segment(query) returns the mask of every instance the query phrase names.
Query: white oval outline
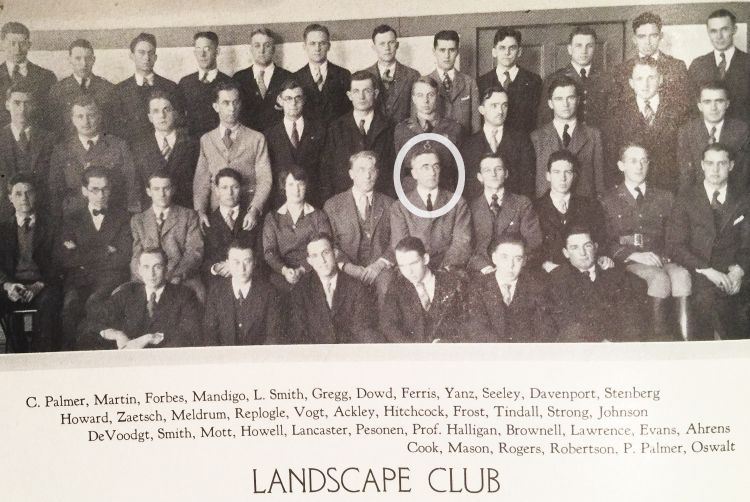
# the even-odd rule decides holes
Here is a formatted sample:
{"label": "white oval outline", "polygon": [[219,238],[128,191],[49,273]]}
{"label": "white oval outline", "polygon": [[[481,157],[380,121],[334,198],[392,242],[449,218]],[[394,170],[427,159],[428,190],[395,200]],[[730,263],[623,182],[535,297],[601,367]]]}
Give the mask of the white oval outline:
{"label": "white oval outline", "polygon": [[[442,216],[449,212],[458,202],[461,197],[465,184],[465,165],[461,154],[458,149],[452,141],[446,137],[435,133],[420,133],[407,141],[399,151],[395,161],[393,171],[395,188],[399,201],[413,214],[420,217],[432,219]],[[458,173],[458,181],[456,189],[448,203],[440,208],[429,211],[417,207],[408,200],[402,186],[401,179],[401,167],[408,152],[415,144],[429,140],[433,140],[446,146],[455,160]]]}

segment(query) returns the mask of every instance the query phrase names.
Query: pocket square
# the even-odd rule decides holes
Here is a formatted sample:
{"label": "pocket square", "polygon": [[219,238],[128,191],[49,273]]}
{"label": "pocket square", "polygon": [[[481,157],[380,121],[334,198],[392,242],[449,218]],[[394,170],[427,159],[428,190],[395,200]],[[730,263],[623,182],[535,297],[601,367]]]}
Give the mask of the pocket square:
{"label": "pocket square", "polygon": [[740,216],[734,220],[733,225],[733,226],[738,224],[739,223],[744,220],[744,215],[742,215]]}

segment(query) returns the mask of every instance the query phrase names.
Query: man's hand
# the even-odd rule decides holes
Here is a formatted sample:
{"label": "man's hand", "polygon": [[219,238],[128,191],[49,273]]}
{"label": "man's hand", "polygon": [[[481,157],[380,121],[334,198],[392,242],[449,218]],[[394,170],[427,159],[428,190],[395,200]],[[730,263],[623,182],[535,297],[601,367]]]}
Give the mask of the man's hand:
{"label": "man's hand", "polygon": [[7,282],[3,284],[3,288],[5,291],[9,299],[13,302],[19,301],[23,299],[23,295],[25,291],[25,287],[19,283],[15,283]]}
{"label": "man's hand", "polygon": [[117,348],[120,349],[124,348],[130,340],[125,333],[119,330],[108,328],[100,331],[100,336],[104,339],[116,342]]}
{"label": "man's hand", "polygon": [[251,206],[248,210],[243,220],[243,224],[242,226],[243,230],[249,231],[253,229],[257,224],[259,217],[259,210],[256,208]]}
{"label": "man's hand", "polygon": [[73,250],[77,248],[76,244],[74,241],[70,240],[67,240],[63,242],[64,247],[68,250]]}
{"label": "man's hand", "polygon": [[729,291],[731,291],[733,286],[732,281],[728,275],[720,272],[712,268],[706,269],[700,269],[696,271],[702,274],[718,288],[722,291],[729,294]]}
{"label": "man's hand", "polygon": [[727,294],[732,295],[737,294],[740,289],[742,284],[742,280],[744,276],[744,271],[740,266],[735,264],[729,267],[727,276],[730,279],[731,285],[730,289],[727,292]]}
{"label": "man's hand", "polygon": [[210,227],[209,219],[207,214],[203,211],[199,211],[198,214],[200,222],[202,226],[207,228]]}
{"label": "man's hand", "polygon": [[628,256],[627,261],[638,263],[650,266],[662,267],[663,265],[661,258],[656,254],[652,252],[635,252]]}
{"label": "man's hand", "polygon": [[542,268],[548,273],[552,272],[555,269],[559,267],[559,265],[551,261],[546,261],[542,264]]}
{"label": "man's hand", "polygon": [[366,284],[370,285],[374,284],[377,277],[384,268],[386,264],[380,261],[377,261],[364,268],[364,275],[362,279]]}
{"label": "man's hand", "polygon": [[211,272],[215,275],[217,275],[225,278],[230,276],[230,272],[229,267],[226,261],[221,261],[223,262],[218,262],[211,267]]}
{"label": "man's hand", "polygon": [[44,287],[44,283],[38,281],[33,284],[27,287],[25,287],[22,296],[24,302],[29,303],[33,300]]}
{"label": "man's hand", "polygon": [[128,341],[124,346],[117,348],[124,349],[143,349],[152,342],[153,334],[146,334]]}
{"label": "man's hand", "polygon": [[599,266],[599,267],[605,270],[615,267],[615,263],[610,257],[606,256],[599,256],[597,262]]}
{"label": "man's hand", "polygon": [[107,253],[109,254],[113,254],[117,252],[117,250],[114,246],[108,245],[107,248]]}
{"label": "man's hand", "polygon": [[341,270],[347,274],[359,280],[364,281],[365,279],[366,270],[365,267],[359,266],[352,263],[343,263]]}
{"label": "man's hand", "polygon": [[492,273],[496,270],[494,266],[489,265],[484,267],[480,270],[480,274],[487,275]]}
{"label": "man's hand", "polygon": [[294,269],[286,267],[282,267],[282,274],[286,281],[290,284],[296,284],[301,276],[298,272],[298,269]]}

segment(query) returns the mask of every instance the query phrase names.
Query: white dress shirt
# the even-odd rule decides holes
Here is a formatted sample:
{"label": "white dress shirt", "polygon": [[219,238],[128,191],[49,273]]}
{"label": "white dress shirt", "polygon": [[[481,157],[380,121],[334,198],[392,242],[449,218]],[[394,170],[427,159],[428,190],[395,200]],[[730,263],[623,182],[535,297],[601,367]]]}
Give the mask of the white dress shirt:
{"label": "white dress shirt", "polygon": [[512,83],[514,82],[517,76],[519,69],[517,65],[515,65],[511,68],[506,70],[500,67],[496,67],[496,72],[499,83],[502,84],[505,79],[504,73],[507,71],[509,74]]}
{"label": "white dress shirt", "polygon": [[[648,100],[651,108],[656,115],[660,102],[660,98],[658,93],[652,97]],[[641,114],[644,115],[645,105],[646,107],[646,101],[640,97],[636,95],[636,100],[638,108]]]}
{"label": "white dress shirt", "polygon": [[263,68],[258,67],[256,64],[252,64],[253,79],[257,82],[261,71],[263,71],[263,81],[267,90],[269,89],[270,83],[275,69],[275,65],[272,61],[267,67]]}
{"label": "white dress shirt", "polygon": [[366,209],[368,205],[372,206],[373,195],[373,191],[367,192],[362,192],[358,191],[355,187],[352,187],[352,194],[358,211],[361,217],[364,219],[366,214]]}
{"label": "white dress shirt", "polygon": [[89,141],[93,142],[94,145],[96,145],[100,139],[100,135],[97,135],[93,137],[89,138],[83,137],[85,136],[78,135],[79,140],[87,152],[89,149]]}
{"label": "white dress shirt", "polygon": [[293,124],[296,124],[296,127],[298,134],[300,141],[302,137],[302,133],[304,129],[304,119],[301,115],[295,122],[291,120],[285,116],[283,120],[287,135],[291,140]]}
{"label": "white dress shirt", "polygon": [[93,213],[94,209],[90,205],[88,208],[90,214],[92,218],[93,224],[98,232],[101,228],[104,216],[105,215],[101,214],[95,216]]}
{"label": "white dress shirt", "polygon": [[[735,52],[735,46],[733,45],[724,51],[726,61],[726,70],[728,71]],[[714,50],[715,63],[718,66],[721,60],[721,53],[722,51]]]}
{"label": "white dress shirt", "polygon": [[714,124],[704,121],[709,137],[711,136],[711,130],[715,127],[716,129],[715,138],[718,143],[725,120],[721,120],[721,121],[715,124]]}
{"label": "white dress shirt", "polygon": [[248,281],[245,285],[240,285],[236,282],[233,277],[231,281],[235,299],[240,299],[240,292],[243,298],[248,298],[251,287],[252,281]]}
{"label": "white dress shirt", "polygon": [[427,190],[417,184],[417,191],[419,196],[422,200],[426,207],[427,204],[427,198],[429,193],[431,196],[431,200],[434,210],[438,194],[438,188],[431,190]]}
{"label": "white dress shirt", "polygon": [[155,300],[157,304],[159,303],[160,299],[165,287],[163,284],[162,286],[154,290],[148,286],[145,287],[146,297],[147,303],[152,293],[155,293]]}
{"label": "white dress shirt", "polygon": [[625,186],[634,199],[636,199],[638,194],[635,190],[636,188],[640,188],[642,194],[645,198],[646,190],[646,183],[645,181],[636,186],[627,180],[625,180],[624,183]]}
{"label": "white dress shirt", "polygon": [[177,133],[175,129],[166,135],[159,131],[155,131],[154,133],[159,149],[162,150],[164,145],[165,137],[169,145],[170,149],[174,149],[174,146],[176,142]]}
{"label": "white dress shirt", "polygon": [[592,65],[590,64],[586,66],[582,66],[572,61],[571,60],[571,64],[575,70],[578,75],[581,76],[581,69],[585,69],[587,78],[591,76],[591,67]]}
{"label": "white dress shirt", "polygon": [[491,139],[494,133],[497,147],[499,147],[500,143],[501,143],[504,131],[504,126],[497,127],[497,128],[487,123],[483,124],[483,130],[488,144],[492,145],[492,141]]}
{"label": "white dress shirt", "polygon": [[[20,137],[21,129],[17,128],[14,124],[11,123],[10,125],[12,133],[16,142],[18,142]],[[31,126],[26,126],[23,130],[26,136],[27,141],[30,141],[31,137]]]}
{"label": "white dress shirt", "polygon": [[554,206],[560,213],[565,214],[569,208],[570,200],[570,193],[563,194],[559,194],[553,191],[550,191],[550,197]]}
{"label": "white dress shirt", "polygon": [[23,63],[7,62],[6,61],[6,65],[9,76],[13,77],[13,71],[15,66],[18,66],[20,74],[25,77],[28,76],[28,61],[24,61]]}
{"label": "white dress shirt", "polygon": [[553,125],[556,131],[557,131],[558,137],[562,140],[565,125],[568,125],[568,133],[572,139],[573,132],[577,125],[577,119],[573,118],[574,119],[564,120],[555,117],[553,120]]}
{"label": "white dress shirt", "polygon": [[[718,200],[721,204],[725,204],[727,193],[727,184],[724,184],[724,186],[718,189],[719,194],[718,196]],[[713,194],[716,189],[712,187],[704,180],[704,188],[708,197],[709,201],[713,201]]]}
{"label": "white dress shirt", "polygon": [[364,120],[364,128],[366,133],[369,132],[370,127],[374,116],[374,111],[370,110],[367,114],[357,110],[354,110],[353,113],[355,123],[359,129],[360,121]]}
{"label": "white dress shirt", "polygon": [[206,71],[202,69],[198,69],[198,75],[199,81],[203,81],[205,75],[205,81],[211,83],[216,79],[218,75],[218,68],[216,68]]}
{"label": "white dress shirt", "polygon": [[142,74],[136,73],[134,74],[136,82],[138,86],[143,86],[144,79],[147,81],[150,86],[153,86],[155,77],[153,71],[152,73],[146,76],[140,75]]}

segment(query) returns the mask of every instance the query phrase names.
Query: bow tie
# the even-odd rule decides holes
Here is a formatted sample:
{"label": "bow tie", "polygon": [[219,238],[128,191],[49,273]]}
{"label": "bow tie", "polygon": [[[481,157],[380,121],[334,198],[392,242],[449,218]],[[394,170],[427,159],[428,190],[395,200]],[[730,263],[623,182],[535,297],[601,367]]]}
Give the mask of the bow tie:
{"label": "bow tie", "polygon": [[92,212],[93,216],[105,215],[106,214],[106,210],[102,209],[101,210],[97,209],[93,209]]}

